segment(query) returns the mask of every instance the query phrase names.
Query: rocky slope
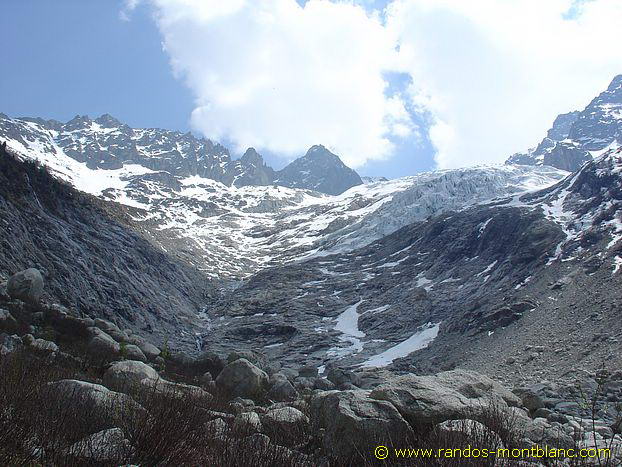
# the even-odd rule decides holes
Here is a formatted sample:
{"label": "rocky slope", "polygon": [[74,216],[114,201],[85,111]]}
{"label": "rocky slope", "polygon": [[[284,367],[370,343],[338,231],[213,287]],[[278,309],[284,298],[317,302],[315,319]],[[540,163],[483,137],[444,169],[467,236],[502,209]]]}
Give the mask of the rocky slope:
{"label": "rocky slope", "polygon": [[597,96],[582,112],[576,111],[558,116],[548,134],[537,147],[526,152],[515,154],[508,159],[508,163],[513,164],[538,165],[547,165],[570,171],[575,171],[584,163],[601,154],[608,149],[622,146],[622,75],[618,75],[613,80],[606,91]]}
{"label": "rocky slope", "polygon": [[[414,367],[421,371],[475,364],[497,373],[513,372],[506,364],[507,358],[526,359],[520,345],[535,347],[536,335],[552,332],[561,347],[549,372],[560,374],[574,366],[580,356],[586,367],[598,366],[599,358],[613,362],[620,325],[615,313],[622,305],[619,284],[621,276],[622,202],[621,192],[622,150],[608,152],[551,188],[435,216],[407,226],[363,248],[259,272],[218,305],[208,311],[212,324],[204,339],[207,345],[262,346],[269,355],[291,363],[312,362],[321,368],[337,360],[345,365]],[[523,334],[545,319],[550,327],[529,337]],[[582,336],[595,336],[586,355],[581,347]],[[577,315],[583,316],[578,328]]]}
{"label": "rocky slope", "polygon": [[[258,176],[265,183],[271,176],[263,176],[268,169],[254,150],[249,150],[240,161],[227,162],[225,154],[218,166],[232,169],[220,176],[225,183],[212,179],[216,176],[207,170],[188,177],[197,170],[199,148],[192,151],[186,146],[185,160],[191,165],[176,169],[167,166],[175,160],[142,147],[142,156],[124,162],[120,168],[109,168],[105,159],[96,158],[106,167],[92,167],[93,160],[80,162],[66,153],[57,137],[45,139],[42,135],[52,124],[0,119],[0,126],[10,138],[7,142],[9,148],[20,157],[40,161],[54,174],[83,191],[133,208],[132,217],[149,238],[163,250],[192,264],[215,279],[228,282],[239,280],[267,267],[304,258],[350,250],[363,246],[408,224],[447,210],[457,209],[500,196],[549,185],[562,178],[565,172],[547,167],[486,167],[426,173],[400,179],[355,186],[339,196],[327,196],[319,192],[270,184],[265,186],[236,186],[238,180],[243,184]],[[318,146],[300,161],[291,164],[292,170],[281,183],[334,191],[355,182],[356,174],[342,164],[336,156]],[[351,177],[341,181],[339,172],[326,166],[339,165]],[[99,119],[101,123],[81,121],[80,128],[88,123],[89,132],[108,121]],[[102,139],[89,133],[79,138],[89,141]],[[163,132],[158,138],[172,138],[175,133]],[[301,183],[294,183],[299,174]],[[323,171],[331,175],[322,177]]]}
{"label": "rocky slope", "polygon": [[0,150],[0,278],[6,279],[12,274],[29,267],[35,267],[44,271],[47,295],[43,298],[73,309],[79,315],[113,319],[119,324],[149,336],[159,343],[169,337],[182,347],[188,348],[195,345],[191,330],[201,323],[197,315],[205,305],[213,300],[217,293],[213,284],[197,269],[171,258],[140,235],[127,208],[99,200],[58,181],[33,163],[16,161],[2,146]]}

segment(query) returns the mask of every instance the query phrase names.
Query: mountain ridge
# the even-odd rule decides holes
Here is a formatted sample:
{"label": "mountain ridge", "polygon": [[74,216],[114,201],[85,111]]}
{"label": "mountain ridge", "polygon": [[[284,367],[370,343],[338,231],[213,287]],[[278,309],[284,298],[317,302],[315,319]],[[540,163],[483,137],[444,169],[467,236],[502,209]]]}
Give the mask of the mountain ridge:
{"label": "mountain ridge", "polygon": [[512,164],[537,165],[549,165],[563,170],[572,171],[579,169],[582,165],[610,149],[622,146],[622,74],[614,77],[608,87],[596,97],[582,110],[559,115],[554,122],[552,128],[548,130],[547,135],[536,147],[526,152],[514,154],[505,163]]}
{"label": "mountain ridge", "polygon": [[[27,152],[30,142],[56,153],[58,147],[66,154],[91,169],[119,170],[128,164],[139,164],[151,170],[165,171],[178,176],[192,176],[196,175],[218,181],[228,186],[262,186],[277,184],[283,186],[309,189],[330,194],[339,194],[351,187],[363,183],[355,171],[345,166],[337,156],[325,150],[331,157],[309,159],[308,153],[277,172],[266,164],[262,157],[254,148],[249,148],[240,159],[232,159],[227,148],[206,138],[198,138],[189,132],[184,133],[156,128],[132,128],[107,113],[93,119],[85,115],[77,115],[66,123],[29,117],[12,118],[0,113],[0,138],[19,143],[12,145],[11,149],[20,154]],[[313,173],[312,179],[302,170],[296,168],[302,165]],[[320,174],[324,171],[331,181],[323,181]]]}

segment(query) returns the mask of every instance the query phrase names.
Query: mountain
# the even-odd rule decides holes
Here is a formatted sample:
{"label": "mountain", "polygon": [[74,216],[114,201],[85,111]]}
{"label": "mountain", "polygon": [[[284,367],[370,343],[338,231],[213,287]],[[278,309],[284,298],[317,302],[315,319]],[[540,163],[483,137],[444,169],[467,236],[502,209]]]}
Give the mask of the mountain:
{"label": "mountain", "polygon": [[[135,163],[126,163],[119,169],[90,168],[86,162],[79,162],[56,143],[30,131],[40,129],[40,123],[9,120],[18,131],[7,142],[8,146],[23,157],[41,162],[55,175],[85,192],[132,208],[132,218],[143,234],[162,250],[194,266],[213,279],[230,283],[246,278],[265,268],[316,256],[321,256],[362,247],[408,224],[443,212],[538,187],[548,186],[565,176],[565,172],[547,167],[486,167],[432,172],[390,181],[356,186],[337,196],[328,196],[315,191],[273,185],[238,187],[236,182],[228,184],[198,175],[189,176],[183,171],[177,174]],[[255,151],[249,150],[244,156],[246,167],[256,167],[247,175],[260,176],[268,171]],[[340,162],[333,154],[326,157],[334,174]],[[319,153],[313,152],[308,157],[322,159],[322,149],[318,147]]]}
{"label": "mountain", "polygon": [[316,145],[309,149],[306,155],[294,161],[277,173],[276,184],[292,188],[308,189],[332,195],[339,195],[351,187],[364,184],[359,175],[353,170],[347,167],[337,156],[321,145]]}
{"label": "mountain", "polygon": [[278,172],[267,166],[255,149],[249,148],[240,159],[232,160],[227,149],[219,144],[203,138],[197,138],[191,134],[159,129],[133,129],[107,114],[93,120],[86,116],[77,116],[65,123],[37,118],[12,119],[0,113],[0,139],[7,140],[12,151],[19,154],[25,154],[33,150],[45,151],[50,156],[60,153],[86,165],[88,169],[119,170],[129,166],[139,166],[152,171],[162,171],[178,177],[198,176],[220,182],[227,186],[263,186],[275,184],[288,187],[305,188],[328,194],[338,194],[353,186],[362,183],[357,174],[342,163],[338,157],[319,146],[310,149],[306,156],[296,160]]}
{"label": "mountain", "polygon": [[[545,365],[548,374],[560,376],[580,363],[595,368],[600,360],[619,361],[615,339],[621,329],[618,314],[622,306],[622,150],[611,150],[549,188],[439,214],[408,225],[364,247],[271,268],[256,273],[209,312],[210,328],[204,339],[215,347],[264,348],[265,353],[290,365],[308,363],[322,368],[336,361],[345,366],[384,366],[428,372],[461,367],[483,370],[505,380],[515,364],[536,374]],[[589,351],[583,344],[589,340]]]}
{"label": "mountain", "polygon": [[597,97],[582,111],[572,112],[558,116],[548,134],[537,147],[525,153],[515,154],[508,159],[507,163],[512,164],[537,165],[549,165],[563,170],[574,171],[586,162],[599,155],[608,149],[622,146],[622,75],[617,75],[607,89]]}

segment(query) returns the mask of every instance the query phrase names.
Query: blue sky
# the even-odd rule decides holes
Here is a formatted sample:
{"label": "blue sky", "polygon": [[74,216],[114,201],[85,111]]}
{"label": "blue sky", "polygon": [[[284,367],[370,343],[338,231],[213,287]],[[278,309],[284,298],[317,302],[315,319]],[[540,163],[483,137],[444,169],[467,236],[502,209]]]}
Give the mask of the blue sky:
{"label": "blue sky", "polygon": [[325,144],[363,175],[403,176],[426,170],[502,162],[509,155],[538,143],[558,113],[582,108],[622,70],[617,37],[622,18],[622,3],[618,0],[412,0],[110,0],[4,0],[0,24],[3,34],[0,112],[15,116],[38,116],[66,121],[77,114],[99,115],[107,112],[134,127],[159,127],[202,134],[228,146],[236,158],[249,146],[255,146],[271,166],[278,169],[316,143]]}

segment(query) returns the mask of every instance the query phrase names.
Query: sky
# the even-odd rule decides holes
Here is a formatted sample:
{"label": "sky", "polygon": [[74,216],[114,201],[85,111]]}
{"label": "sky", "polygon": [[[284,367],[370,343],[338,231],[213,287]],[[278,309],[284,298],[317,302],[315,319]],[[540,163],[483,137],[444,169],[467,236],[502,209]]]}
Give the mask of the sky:
{"label": "sky", "polygon": [[324,144],[363,175],[398,177],[422,171],[502,162],[511,154],[537,144],[558,114],[585,107],[622,69],[622,55],[618,48],[622,9],[622,0],[288,0],[54,0],[4,0],[0,27],[11,46],[0,48],[3,70],[0,80],[0,111],[13,116],[40,116],[65,121],[77,114],[99,115],[107,112],[134,127],[158,127],[193,132],[225,144],[235,157],[253,145],[274,168],[280,168],[315,144]]}

